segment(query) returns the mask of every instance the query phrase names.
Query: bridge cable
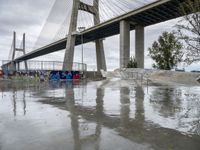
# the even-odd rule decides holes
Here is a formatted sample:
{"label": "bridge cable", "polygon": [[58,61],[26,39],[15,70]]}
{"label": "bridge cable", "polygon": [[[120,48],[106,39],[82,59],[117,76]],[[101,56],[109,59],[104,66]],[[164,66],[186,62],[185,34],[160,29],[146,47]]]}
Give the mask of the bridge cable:
{"label": "bridge cable", "polygon": [[115,6],[116,4],[109,3],[111,2],[106,0],[107,6],[107,8],[113,12],[114,17],[118,16],[119,14],[118,15],[118,10],[116,10],[116,7],[112,7],[110,6]]}

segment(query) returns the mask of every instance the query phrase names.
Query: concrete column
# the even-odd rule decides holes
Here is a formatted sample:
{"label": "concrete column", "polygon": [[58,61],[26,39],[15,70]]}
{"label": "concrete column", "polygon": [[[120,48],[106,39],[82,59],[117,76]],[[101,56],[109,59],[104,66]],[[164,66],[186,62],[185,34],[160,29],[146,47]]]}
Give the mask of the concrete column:
{"label": "concrete column", "polygon": [[137,67],[140,68],[144,68],[144,27],[142,26],[136,26],[135,33],[135,58],[137,63]]}
{"label": "concrete column", "polygon": [[[23,35],[23,54],[25,55],[26,54],[25,49],[25,32]],[[25,69],[27,72],[28,68],[27,61],[24,61]]]}
{"label": "concrete column", "polygon": [[78,10],[80,2],[80,0],[73,0],[73,6],[72,11],[70,24],[69,31],[67,39],[66,49],[64,59],[63,66],[63,70],[72,70],[74,55],[74,51],[75,45],[76,35],[74,35],[76,31],[77,25]]}
{"label": "concrete column", "polygon": [[15,55],[16,47],[16,32],[13,32],[13,48],[12,61],[15,59]]}
{"label": "concrete column", "polygon": [[97,70],[99,73],[102,68],[105,72],[107,70],[105,56],[104,50],[103,41],[99,39],[100,40],[96,40],[95,42],[96,46],[96,52],[97,66]]}
{"label": "concrete column", "polygon": [[[107,70],[105,56],[103,42],[104,41],[99,39],[95,41],[96,47],[96,54],[97,66],[97,70],[99,73],[102,68],[105,72]],[[94,25],[96,25],[100,23],[99,7],[99,0],[93,0],[94,12],[95,12],[94,17]]]}
{"label": "concrete column", "polygon": [[13,60],[11,63],[10,69],[11,73],[14,73],[16,70],[16,64]]}
{"label": "concrete column", "polygon": [[17,71],[20,71],[20,64],[21,63],[17,62]]}
{"label": "concrete column", "polygon": [[128,22],[124,20],[123,19],[120,23],[120,68],[126,68],[129,61],[130,55],[130,26],[129,22]]}

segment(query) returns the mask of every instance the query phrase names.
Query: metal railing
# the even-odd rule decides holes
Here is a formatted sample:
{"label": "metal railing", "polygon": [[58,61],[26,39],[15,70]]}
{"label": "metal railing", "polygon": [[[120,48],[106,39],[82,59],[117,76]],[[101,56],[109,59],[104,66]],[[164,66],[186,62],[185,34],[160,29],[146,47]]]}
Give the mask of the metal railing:
{"label": "metal railing", "polygon": [[125,71],[121,73],[121,78],[127,80],[133,80],[135,81],[137,85],[141,85],[146,83],[148,86],[149,78],[149,74],[146,72],[141,72],[135,71],[125,70]]}
{"label": "metal railing", "polygon": [[133,71],[128,71],[130,72],[126,72],[127,76],[127,79],[140,80],[142,83],[143,80],[143,76],[144,78],[143,73],[141,73]]}
{"label": "metal railing", "polygon": [[[63,64],[63,62],[59,61],[42,61],[32,60],[34,61],[30,60],[32,61],[27,61],[27,63],[28,71],[32,71],[36,70],[40,71],[45,70],[51,71],[52,70],[62,70]],[[7,67],[6,65],[7,70],[16,71],[22,71],[26,70],[25,67],[25,63],[23,62],[18,62],[20,63],[15,62],[15,67],[11,67],[11,65],[10,63]],[[85,64],[79,63],[77,62],[73,62],[72,69],[72,70],[77,71],[87,71],[87,65]],[[2,60],[2,66],[6,67],[4,65],[9,63],[11,61],[7,60]]]}

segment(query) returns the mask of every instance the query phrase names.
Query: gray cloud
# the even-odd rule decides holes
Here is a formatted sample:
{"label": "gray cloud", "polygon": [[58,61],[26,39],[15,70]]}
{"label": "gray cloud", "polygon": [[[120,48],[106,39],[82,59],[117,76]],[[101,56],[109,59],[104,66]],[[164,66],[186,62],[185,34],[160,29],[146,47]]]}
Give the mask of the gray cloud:
{"label": "gray cloud", "polygon": [[32,41],[35,36],[36,38],[38,31],[37,31],[40,27],[48,14],[49,9],[50,10],[53,0],[49,0],[48,2],[45,0],[33,0],[35,1],[29,0],[1,0],[0,3],[0,59],[8,59],[8,56],[12,41],[12,36],[14,29],[17,33],[17,42],[21,44],[21,38],[23,32],[26,32],[29,37],[28,39],[27,37],[27,45],[31,44],[30,40]]}

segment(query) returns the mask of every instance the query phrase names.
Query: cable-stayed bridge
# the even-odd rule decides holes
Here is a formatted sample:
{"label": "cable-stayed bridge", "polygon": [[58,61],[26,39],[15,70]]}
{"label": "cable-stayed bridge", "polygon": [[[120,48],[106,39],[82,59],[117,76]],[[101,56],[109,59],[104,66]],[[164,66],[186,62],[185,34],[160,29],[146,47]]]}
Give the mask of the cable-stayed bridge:
{"label": "cable-stayed bridge", "polygon": [[[71,70],[74,54],[74,47],[81,44],[90,42],[95,41],[96,47],[97,67],[98,71],[102,69],[106,70],[105,54],[102,39],[111,36],[115,35],[120,34],[120,55],[120,68],[126,67],[130,57],[130,31],[135,29],[135,44],[136,42],[135,51],[135,57],[139,68],[144,68],[144,35],[145,37],[144,28],[147,26],[151,25],[172,19],[179,17],[181,17],[181,13],[179,11],[180,4],[186,2],[183,0],[146,0],[142,1],[136,0],[127,0],[123,1],[119,0],[112,0],[108,2],[107,0],[88,0],[82,1],[78,0],[74,0],[69,5],[68,16],[72,16],[64,19],[63,23],[58,31],[58,35],[59,34],[67,33],[67,36],[44,46],[37,48],[30,52],[19,57],[15,58],[15,51],[17,50],[14,41],[14,51],[11,52],[12,56],[12,60],[3,66],[14,64],[14,68],[17,63],[31,59],[54,52],[61,50],[66,49],[64,62],[63,67],[64,70]],[[91,22],[89,25],[85,24],[86,28],[85,30],[78,33],[77,30],[80,22],[83,22],[83,27],[85,21],[89,22],[87,18],[90,18]],[[55,14],[54,9],[53,9],[50,14],[47,20],[50,18],[51,14]],[[56,1],[53,7],[59,4],[59,1]],[[68,29],[66,23],[69,20]],[[44,25],[42,32],[46,30]],[[37,41],[42,41],[39,37]],[[86,17],[86,14],[90,16]],[[111,16],[110,18],[107,16]],[[80,10],[82,13],[81,15]]]}

